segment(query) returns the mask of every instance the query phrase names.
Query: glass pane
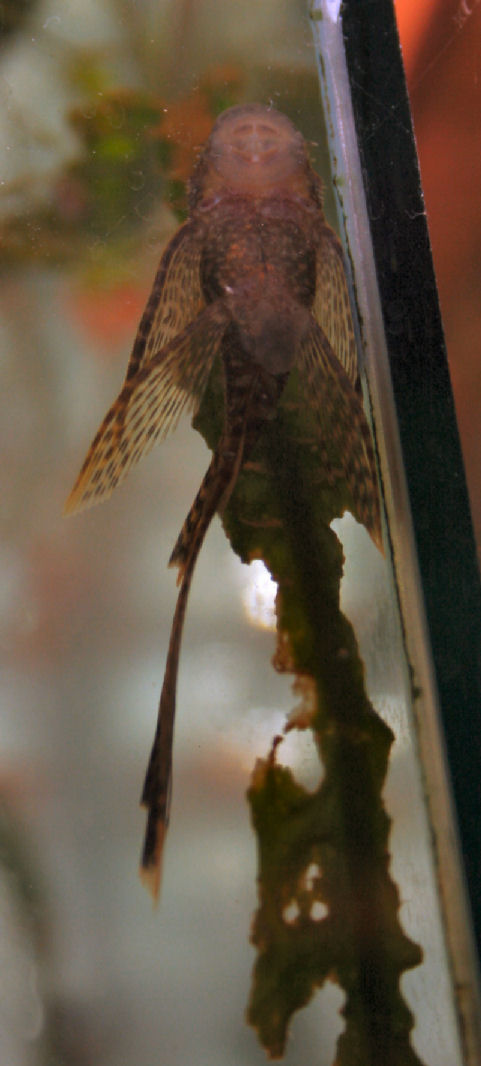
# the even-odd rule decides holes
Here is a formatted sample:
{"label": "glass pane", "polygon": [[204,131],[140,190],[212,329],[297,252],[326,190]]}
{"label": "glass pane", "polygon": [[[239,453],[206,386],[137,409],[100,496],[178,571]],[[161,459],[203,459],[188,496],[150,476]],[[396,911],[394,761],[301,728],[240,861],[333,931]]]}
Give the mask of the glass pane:
{"label": "glass pane", "polygon": [[[336,163],[336,182],[364,343],[370,396],[373,407],[391,540],[394,589],[402,611],[405,654],[410,673],[406,706],[413,709],[412,755],[421,758],[434,854],[432,864],[450,956],[445,973],[452,967],[456,976],[450,994],[459,1013],[460,1046],[468,1062],[479,1058],[479,999],[472,929],[479,930],[477,858],[479,849],[472,838],[472,826],[478,824],[478,789],[471,786],[471,758],[476,782],[480,757],[476,742],[467,749],[459,739],[466,727],[476,737],[479,710],[476,634],[479,630],[479,579],[436,296],[408,108],[397,51],[396,32],[388,4],[371,20],[354,5],[318,4],[314,9],[324,99],[330,114],[331,151]],[[458,682],[447,683],[450,656],[464,661],[463,674],[471,679],[460,702]],[[456,488],[448,511],[438,488],[444,476]],[[449,600],[446,595],[447,574],[454,584],[457,558],[470,576],[457,575],[457,590]],[[424,921],[434,906],[419,899]],[[472,906],[472,923],[466,905],[466,887]],[[438,569],[436,559],[441,546],[442,566]],[[465,537],[469,548],[460,556]],[[470,587],[467,597],[458,591]]]}
{"label": "glass pane", "polygon": [[[229,106],[258,100],[287,114],[308,142],[315,167],[324,179],[326,220],[337,226],[312,36],[305,5],[291,0],[222,5],[215,3],[47,2],[2,5],[2,79],[1,279],[3,516],[0,566],[2,610],[2,879],[3,939],[1,1060],[14,1066],[61,1063],[262,1063],[267,1052],[283,1052],[287,1063],[333,1063],[351,1062],[358,1051],[349,1032],[405,1063],[466,1063],[461,1050],[411,710],[411,689],[398,610],[388,564],[363,527],[347,514],[333,522],[346,556],[340,601],[360,648],[336,603],[343,559],[336,540],[325,528],[310,557],[307,538],[318,536],[327,510],[344,510],[321,468],[319,493],[291,493],[298,456],[307,486],[316,484],[316,452],[302,452],[298,421],[293,449],[282,450],[292,413],[289,402],[267,428],[262,487],[257,500],[256,455],[224,518],[239,553],[250,554],[259,508],[266,531],[282,528],[268,549],[284,579],[284,626],[293,646],[275,642],[274,585],[261,559],[247,566],[233,550],[217,517],[202,548],[190,597],[179,669],[172,808],[157,912],[136,875],[146,815],[138,804],[155,722],[176,596],[175,577],[167,568],[170,553],[211,458],[209,450],[186,416],[103,505],[64,520],[61,512],[88,445],[122,383],[130,350],[160,256],[186,212],[186,182],[216,116]],[[328,588],[327,606],[312,623],[323,663],[315,680],[291,658],[304,655],[309,629],[301,610],[299,648],[294,647],[295,599],[288,608],[291,534],[302,589]],[[372,796],[361,792],[349,809],[353,780],[339,772],[355,749],[333,751],[328,703],[338,679],[343,692],[357,692],[349,723]],[[358,997],[365,1010],[381,973],[382,1011],[393,1004],[392,1024],[403,1058],[354,1002],[352,990],[362,971],[373,981]],[[291,497],[303,501],[300,527],[293,536],[294,513],[279,515],[269,494],[272,483],[287,508]],[[214,382],[198,422],[207,438],[216,430]],[[344,655],[324,655],[330,632],[326,619],[341,628]],[[373,851],[353,858],[357,833]],[[261,971],[268,940],[275,956],[271,970]],[[389,928],[392,939],[379,959],[374,953]],[[355,939],[339,935],[356,914]],[[290,832],[292,870],[281,851]],[[313,728],[314,703],[321,714],[322,728]]]}

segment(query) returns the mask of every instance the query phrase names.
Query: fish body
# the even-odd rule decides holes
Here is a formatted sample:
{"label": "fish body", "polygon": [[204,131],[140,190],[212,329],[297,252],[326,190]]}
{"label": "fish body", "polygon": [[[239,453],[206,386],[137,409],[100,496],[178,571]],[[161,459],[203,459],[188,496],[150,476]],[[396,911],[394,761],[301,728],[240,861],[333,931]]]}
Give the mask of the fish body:
{"label": "fish body", "polygon": [[224,427],[212,460],[169,560],[179,568],[179,594],[173,622],[157,726],[142,796],[148,815],[140,872],[155,897],[158,893],[162,852],[169,812],[176,685],[183,621],[195,563],[212,516],[225,507],[241,469],[266,421],[275,417],[281,394],[294,365],[317,420],[320,437],[332,436],[344,464],[341,473],[350,489],[356,516],[365,523],[376,543],[380,544],[380,516],[371,439],[360,398],[356,350],[341,249],[337,238],[324,219],[321,182],[311,167],[305,141],[286,116],[259,104],[230,109],[218,118],[189,183],[189,219],[173,237],[164,254],[135,340],[123,388],[95,437],[66,507],[70,513],[108,496],[134,462],[176,425],[182,411],[198,409],[215,357],[222,360],[224,387]]}

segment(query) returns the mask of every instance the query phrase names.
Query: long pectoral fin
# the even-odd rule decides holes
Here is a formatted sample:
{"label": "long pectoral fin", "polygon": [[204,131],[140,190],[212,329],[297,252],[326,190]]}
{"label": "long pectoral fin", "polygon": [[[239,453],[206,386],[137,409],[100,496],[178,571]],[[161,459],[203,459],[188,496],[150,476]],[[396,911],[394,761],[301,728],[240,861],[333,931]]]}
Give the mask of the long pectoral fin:
{"label": "long pectoral fin", "polygon": [[202,247],[195,225],[189,219],[172,237],[163,253],[146,306],[137,331],[127,369],[126,382],[137,374],[193,321],[206,306],[201,287],[201,265]]}
{"label": "long pectoral fin", "polygon": [[358,379],[358,358],[342,247],[338,237],[328,224],[323,224],[316,262],[316,286],[312,313],[328,341],[335,357],[341,364],[352,384],[355,385]]}
{"label": "long pectoral fin", "polygon": [[311,327],[300,347],[298,359],[299,376],[304,388],[307,402],[315,417],[324,449],[335,456],[335,464],[347,486],[352,499],[354,515],[367,529],[377,547],[383,552],[380,507],[375,459],[370,430],[360,397],[342,365],[336,357],[325,334],[316,321],[312,320]]}
{"label": "long pectoral fin", "polygon": [[126,381],[118,397],[110,409],[92,443],[77,480],[66,504],[65,513],[71,514],[107,498],[126,475],[128,469],[150,450],[155,442],[164,438],[174,429],[184,410],[196,410],[203,394],[214,358],[218,351],[229,319],[228,313],[221,302],[209,306],[171,342],[135,375]]}

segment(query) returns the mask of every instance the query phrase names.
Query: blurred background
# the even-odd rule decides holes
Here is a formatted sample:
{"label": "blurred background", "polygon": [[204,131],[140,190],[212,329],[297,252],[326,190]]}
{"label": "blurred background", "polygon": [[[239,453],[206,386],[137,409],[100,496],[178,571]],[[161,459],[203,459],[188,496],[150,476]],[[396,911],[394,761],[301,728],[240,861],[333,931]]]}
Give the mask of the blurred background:
{"label": "blurred background", "polygon": [[478,548],[481,543],[481,470],[480,455],[481,423],[481,303],[479,298],[481,277],[481,201],[479,194],[481,171],[479,144],[481,125],[480,62],[481,6],[478,1],[466,3],[455,0],[426,0],[422,5],[413,0],[396,0],[396,9],[410,96],[449,361]]}
{"label": "blurred background", "polygon": [[[0,281],[1,487],[0,550],[1,750],[0,763],[1,929],[0,1059],[9,1066],[91,1066],[265,1062],[265,1056],[243,1018],[254,957],[247,935],[256,900],[256,855],[244,795],[256,757],[265,756],[294,701],[289,681],[273,672],[272,589],[260,567],[242,567],[216,521],[203,551],[191,595],[179,680],[173,807],[161,904],[156,915],[136,877],[144,820],[137,804],[153,732],[175,594],[175,575],[166,569],[169,554],[208,462],[208,449],[187,423],[146,459],[105,506],[65,521],[61,511],[90,440],[121,384],[135,330],[164,244],[185,213],[185,181],[216,114],[233,103],[259,98],[287,112],[311,142],[316,165],[326,181],[326,211],[334,222],[312,44],[304,0],[230,0],[13,0],[0,4]],[[396,5],[409,83],[450,363],[478,542],[481,535],[479,300],[480,259],[479,44],[481,4],[399,0]],[[414,1043],[426,1062],[454,1066],[458,1059],[438,925],[426,921],[426,892],[431,880],[424,815],[404,797],[420,798],[403,706],[403,665],[396,661],[397,624],[385,585],[383,565],[366,536],[345,522],[345,547],[357,575],[345,589],[345,602],[359,634],[373,700],[398,737],[385,799],[394,816],[394,872],[402,885],[402,920],[409,936],[422,940],[427,962],[402,981],[408,1003],[422,1006]],[[286,1061],[329,1066],[340,1029],[342,995],[331,986],[295,1019]],[[308,737],[283,746],[283,757],[309,785],[320,774]]]}

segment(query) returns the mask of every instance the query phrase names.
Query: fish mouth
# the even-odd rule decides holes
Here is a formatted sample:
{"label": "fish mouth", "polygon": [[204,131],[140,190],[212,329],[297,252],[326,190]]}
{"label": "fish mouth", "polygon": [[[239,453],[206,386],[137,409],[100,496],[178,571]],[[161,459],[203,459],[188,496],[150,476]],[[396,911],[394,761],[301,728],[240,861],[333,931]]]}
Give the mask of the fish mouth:
{"label": "fish mouth", "polygon": [[238,184],[249,184],[283,178],[297,167],[299,162],[299,147],[301,139],[295,128],[285,115],[262,105],[253,104],[233,108],[226,112],[217,120],[210,138],[210,157],[218,173]]}
{"label": "fish mouth", "polygon": [[274,123],[269,123],[264,120],[257,120],[244,121],[240,120],[231,130],[231,153],[248,163],[254,164],[258,163],[262,164],[274,159],[282,149],[285,139]]}

